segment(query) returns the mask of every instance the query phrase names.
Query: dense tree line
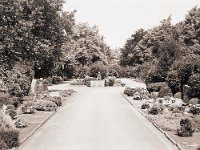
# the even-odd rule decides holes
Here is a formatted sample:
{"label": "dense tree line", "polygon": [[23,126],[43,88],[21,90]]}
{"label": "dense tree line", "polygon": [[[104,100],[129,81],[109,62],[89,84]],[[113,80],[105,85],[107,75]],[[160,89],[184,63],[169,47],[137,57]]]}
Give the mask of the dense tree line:
{"label": "dense tree line", "polygon": [[0,30],[1,34],[0,41],[0,62],[1,68],[12,69],[15,63],[19,62],[23,64],[32,64],[32,67],[35,68],[36,73],[40,72],[39,76],[49,76],[55,73],[56,64],[61,62],[67,58],[73,62],[73,58],[77,62],[83,65],[91,63],[100,60],[107,64],[107,55],[109,52],[109,48],[106,44],[101,36],[100,36],[96,27],[90,27],[86,24],[75,24],[74,12],[66,12],[62,11],[64,0],[5,0],[0,2],[0,17],[1,21]]}
{"label": "dense tree line", "polygon": [[173,93],[182,92],[183,90],[183,86],[187,84],[191,88],[188,94],[190,98],[195,97],[200,97],[200,82],[200,41],[200,8],[195,7],[189,11],[184,20],[174,25],[171,24],[171,16],[166,19],[162,21],[160,25],[146,31],[142,29],[137,30],[126,42],[125,46],[122,48],[121,53],[120,64],[123,66],[132,66],[135,74],[139,77],[143,79],[147,84],[151,83],[162,82],[167,82]]}

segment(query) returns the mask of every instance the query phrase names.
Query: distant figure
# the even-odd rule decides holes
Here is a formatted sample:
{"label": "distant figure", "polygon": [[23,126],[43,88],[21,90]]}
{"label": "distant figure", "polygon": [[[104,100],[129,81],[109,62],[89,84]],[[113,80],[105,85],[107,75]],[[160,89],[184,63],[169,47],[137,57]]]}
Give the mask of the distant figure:
{"label": "distant figure", "polygon": [[97,80],[101,80],[101,76],[100,72],[98,72],[97,79]]}

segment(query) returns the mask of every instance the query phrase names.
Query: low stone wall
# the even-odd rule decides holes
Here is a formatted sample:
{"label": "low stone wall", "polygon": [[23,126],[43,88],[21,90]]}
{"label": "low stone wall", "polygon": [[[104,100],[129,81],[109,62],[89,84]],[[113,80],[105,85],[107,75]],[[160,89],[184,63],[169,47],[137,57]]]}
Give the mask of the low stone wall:
{"label": "low stone wall", "polygon": [[105,81],[103,80],[99,80],[95,81],[90,81],[90,86],[93,87],[104,87],[105,85]]}

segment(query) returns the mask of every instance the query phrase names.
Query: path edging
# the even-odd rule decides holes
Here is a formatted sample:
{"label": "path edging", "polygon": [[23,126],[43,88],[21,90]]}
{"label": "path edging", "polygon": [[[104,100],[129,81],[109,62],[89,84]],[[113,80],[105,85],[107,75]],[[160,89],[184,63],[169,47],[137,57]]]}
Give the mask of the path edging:
{"label": "path edging", "polygon": [[19,142],[19,146],[29,139],[36,131],[50,119],[56,112],[55,110],[53,113],[49,115],[45,120],[44,118],[44,121],[36,126],[30,133],[31,134],[29,134]]}
{"label": "path edging", "polygon": [[166,138],[180,150],[185,150],[185,148],[184,148],[178,143],[168,134],[164,131],[153,121],[143,112],[138,108],[134,106],[132,102],[122,93],[120,93],[124,99],[126,99],[139,113],[144,116],[147,120],[153,124],[153,126],[155,126]]}

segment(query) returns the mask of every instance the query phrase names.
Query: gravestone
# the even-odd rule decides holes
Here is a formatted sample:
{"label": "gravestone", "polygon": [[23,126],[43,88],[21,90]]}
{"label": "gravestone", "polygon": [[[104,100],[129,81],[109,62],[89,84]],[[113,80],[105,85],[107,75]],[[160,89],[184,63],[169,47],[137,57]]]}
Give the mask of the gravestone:
{"label": "gravestone", "polygon": [[36,87],[36,83],[38,81],[35,79],[33,79],[31,85],[30,94],[35,94]]}

